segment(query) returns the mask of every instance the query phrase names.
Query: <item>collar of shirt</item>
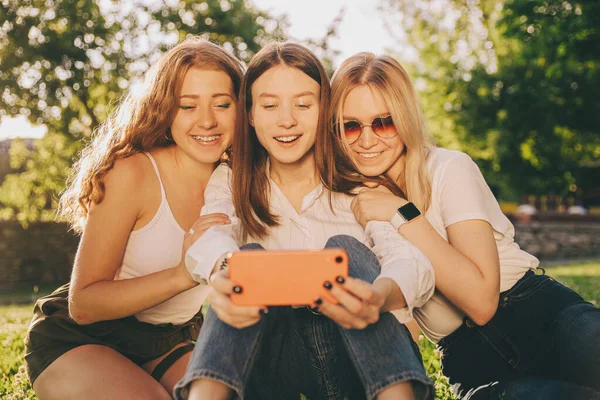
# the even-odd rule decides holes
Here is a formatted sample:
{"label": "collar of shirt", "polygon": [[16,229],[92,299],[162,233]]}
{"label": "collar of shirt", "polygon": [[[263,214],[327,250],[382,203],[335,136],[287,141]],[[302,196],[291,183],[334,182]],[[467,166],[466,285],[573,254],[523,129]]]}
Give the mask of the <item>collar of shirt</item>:
{"label": "collar of shirt", "polygon": [[271,179],[270,172],[270,160],[267,158],[266,168],[266,172],[270,185],[270,208],[278,214],[278,215],[289,218],[294,222],[304,226],[307,222],[301,216],[306,212],[312,208],[315,203],[324,192],[324,187],[322,183],[320,183],[310,192],[303,198],[300,212],[299,214],[275,182]]}

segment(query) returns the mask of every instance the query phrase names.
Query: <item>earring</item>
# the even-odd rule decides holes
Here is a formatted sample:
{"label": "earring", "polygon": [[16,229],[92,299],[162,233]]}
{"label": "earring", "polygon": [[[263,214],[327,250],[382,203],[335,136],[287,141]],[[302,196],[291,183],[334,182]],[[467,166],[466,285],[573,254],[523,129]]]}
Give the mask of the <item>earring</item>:
{"label": "earring", "polygon": [[220,162],[223,163],[229,163],[231,150],[231,147],[230,147],[225,150],[225,151],[222,155],[220,159]]}
{"label": "earring", "polygon": [[170,142],[170,141],[174,141],[173,140],[171,132],[171,129],[169,128],[168,127],[164,135],[166,140]]}

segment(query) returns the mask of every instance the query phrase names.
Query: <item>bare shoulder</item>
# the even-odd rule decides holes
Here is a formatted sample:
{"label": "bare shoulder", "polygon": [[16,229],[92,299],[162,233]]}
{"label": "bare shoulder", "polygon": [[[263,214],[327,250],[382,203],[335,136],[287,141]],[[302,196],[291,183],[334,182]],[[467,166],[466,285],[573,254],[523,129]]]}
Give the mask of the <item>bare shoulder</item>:
{"label": "bare shoulder", "polygon": [[152,181],[154,173],[152,165],[147,156],[143,154],[136,154],[126,158],[116,160],[113,167],[107,173],[102,180],[105,191],[104,199],[111,203],[115,202],[120,203],[126,202],[130,205],[141,205],[149,186],[152,186]]}
{"label": "bare shoulder", "polygon": [[133,190],[139,187],[144,179],[146,166],[145,163],[147,159],[145,155],[141,154],[136,154],[126,158],[116,160],[112,168],[107,173],[103,179],[103,182],[107,188],[113,188],[117,189],[124,188],[129,188],[129,190]]}

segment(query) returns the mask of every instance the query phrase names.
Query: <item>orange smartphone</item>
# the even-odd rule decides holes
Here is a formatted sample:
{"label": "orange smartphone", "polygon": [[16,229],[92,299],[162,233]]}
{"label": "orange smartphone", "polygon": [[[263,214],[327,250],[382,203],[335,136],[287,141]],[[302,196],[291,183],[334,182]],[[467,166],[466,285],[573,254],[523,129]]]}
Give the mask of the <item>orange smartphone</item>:
{"label": "orange smartphone", "polygon": [[228,256],[229,278],[243,289],[241,293],[233,293],[230,298],[235,305],[282,306],[299,306],[310,305],[319,297],[326,299],[331,302],[337,304],[336,300],[322,284],[326,281],[334,282],[337,276],[348,277],[348,255],[344,249],[325,249],[321,250],[277,251],[243,251],[232,253]]}

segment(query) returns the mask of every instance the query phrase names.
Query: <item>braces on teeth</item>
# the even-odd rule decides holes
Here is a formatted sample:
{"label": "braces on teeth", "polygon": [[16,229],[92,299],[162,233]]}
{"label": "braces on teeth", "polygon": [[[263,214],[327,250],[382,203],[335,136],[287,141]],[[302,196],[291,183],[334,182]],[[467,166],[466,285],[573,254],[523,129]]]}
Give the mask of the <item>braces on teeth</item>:
{"label": "braces on teeth", "polygon": [[213,135],[215,136],[203,137],[199,136],[195,136],[194,139],[197,140],[204,142],[211,142],[216,140],[221,136],[219,135]]}

